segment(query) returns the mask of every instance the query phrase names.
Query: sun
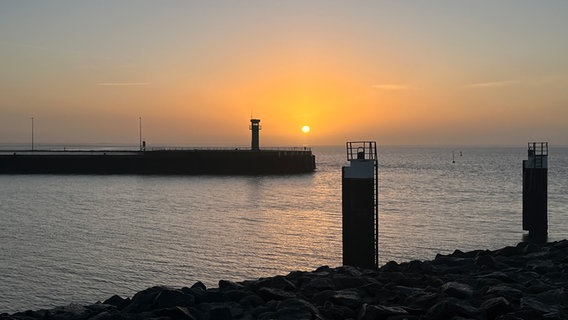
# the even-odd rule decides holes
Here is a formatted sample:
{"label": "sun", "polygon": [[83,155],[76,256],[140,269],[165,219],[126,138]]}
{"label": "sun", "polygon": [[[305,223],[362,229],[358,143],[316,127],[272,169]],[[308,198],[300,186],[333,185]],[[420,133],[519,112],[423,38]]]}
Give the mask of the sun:
{"label": "sun", "polygon": [[309,133],[310,131],[310,127],[308,125],[304,125],[301,130],[302,130],[303,133]]}

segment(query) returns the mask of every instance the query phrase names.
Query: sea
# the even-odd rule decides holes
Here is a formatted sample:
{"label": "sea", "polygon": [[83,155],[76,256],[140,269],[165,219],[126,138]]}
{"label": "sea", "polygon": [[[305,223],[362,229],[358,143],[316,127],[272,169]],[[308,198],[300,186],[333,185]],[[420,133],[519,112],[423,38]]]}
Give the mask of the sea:
{"label": "sea", "polygon": [[[316,157],[317,171],[309,174],[274,176],[154,176],[132,175],[0,175],[0,314],[67,305],[71,303],[91,304],[116,294],[130,298],[137,292],[155,285],[182,287],[201,281],[208,287],[216,287],[219,280],[241,281],[286,274],[296,270],[311,271],[322,265],[336,267],[342,265],[341,192],[341,167],[348,165],[345,146],[312,147]],[[522,160],[527,158],[527,147],[384,147],[378,146],[379,234],[379,265],[392,261],[431,260],[439,253],[448,254],[456,250],[494,249],[515,245],[527,238],[521,223],[522,202]],[[568,238],[568,148],[550,145],[548,198],[549,242]]]}

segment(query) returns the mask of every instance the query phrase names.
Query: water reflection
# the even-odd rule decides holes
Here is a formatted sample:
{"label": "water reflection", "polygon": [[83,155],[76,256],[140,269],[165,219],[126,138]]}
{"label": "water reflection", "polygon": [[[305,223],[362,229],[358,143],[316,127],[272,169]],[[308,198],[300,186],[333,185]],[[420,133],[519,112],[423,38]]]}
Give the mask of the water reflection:
{"label": "water reflection", "polygon": [[[287,273],[293,270],[311,270],[322,265],[339,266],[341,261],[341,166],[346,165],[344,146],[315,149],[319,167],[314,174],[284,177],[206,177],[66,176],[0,176],[0,252],[0,278],[5,294],[0,296],[0,312],[81,302],[91,303],[117,294],[127,296],[153,285],[185,286],[198,280],[215,287],[219,279],[240,280]],[[527,239],[521,227],[521,161],[525,156],[524,146],[517,149],[466,149],[453,166],[448,160],[448,149],[412,148],[379,148],[380,262],[432,259],[438,253],[448,254],[455,250],[496,249]],[[567,209],[568,149],[554,149],[550,162],[549,201],[549,240],[558,240],[568,234]]]}

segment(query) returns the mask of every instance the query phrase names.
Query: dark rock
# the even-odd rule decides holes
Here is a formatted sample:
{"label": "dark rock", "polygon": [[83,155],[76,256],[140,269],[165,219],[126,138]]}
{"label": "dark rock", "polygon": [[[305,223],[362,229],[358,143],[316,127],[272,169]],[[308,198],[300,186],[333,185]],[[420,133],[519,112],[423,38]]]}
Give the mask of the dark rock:
{"label": "dark rock", "polygon": [[450,256],[464,258],[465,253],[462,251],[458,249],[457,249],[451,254],[450,255]]}
{"label": "dark rock", "polygon": [[496,266],[496,262],[494,258],[490,255],[480,255],[475,258],[475,263],[477,266],[484,267],[493,268]]}
{"label": "dark rock", "polygon": [[195,304],[195,298],[191,295],[186,294],[179,290],[161,290],[156,296],[153,302],[152,307],[154,309],[159,309],[177,307],[187,307],[191,306]]}
{"label": "dark rock", "polygon": [[436,301],[440,300],[440,295],[436,293],[424,293],[411,296],[404,300],[406,306],[407,305],[408,306],[422,309],[433,305]]}
{"label": "dark rock", "polygon": [[507,274],[501,271],[495,271],[488,274],[483,275],[479,276],[478,277],[482,279],[486,279],[488,278],[497,280],[502,282],[509,283],[514,283],[515,281]]}
{"label": "dark rock", "polygon": [[568,249],[568,240],[566,239],[560,241],[552,243],[552,247],[555,249]]}
{"label": "dark rock", "polygon": [[277,277],[260,279],[252,285],[252,289],[256,291],[262,288],[274,288],[276,289],[292,291],[297,289],[296,285],[289,280],[282,276],[275,276]]}
{"label": "dark rock", "polygon": [[256,307],[262,305],[264,302],[264,300],[259,296],[255,294],[251,294],[242,298],[238,303],[246,307]]}
{"label": "dark rock", "polygon": [[391,307],[379,305],[370,305],[364,304],[361,308],[357,319],[363,320],[384,319],[391,316],[398,315],[409,315],[408,311],[401,307]]}
{"label": "dark rock", "polygon": [[278,304],[278,302],[274,300],[272,300],[252,310],[251,313],[253,317],[258,318],[262,314],[273,312],[275,312]]}
{"label": "dark rock", "polygon": [[[88,318],[90,320],[113,320],[118,319],[120,318],[120,314],[118,310],[113,310],[115,311],[110,310],[108,311],[104,311]],[[0,318],[1,319],[2,319],[1,315]]]}
{"label": "dark rock", "polygon": [[467,303],[463,301],[456,300],[455,298],[448,298],[450,299],[445,299],[437,303],[427,310],[425,317],[427,319],[451,319],[457,316],[462,316],[468,318],[477,318],[481,312]]}
{"label": "dark rock", "polygon": [[523,292],[520,290],[510,287],[509,285],[499,284],[500,285],[493,286],[489,288],[486,292],[486,294],[490,295],[501,296],[510,299],[519,299],[523,296]]}
{"label": "dark rock", "polygon": [[393,288],[396,293],[401,295],[405,297],[420,295],[425,293],[425,290],[421,288],[414,287],[400,286],[396,286]]}
{"label": "dark rock", "polygon": [[113,296],[103,302],[103,304],[112,305],[121,310],[122,309],[126,306],[131,303],[131,300],[128,298],[125,299],[117,295],[113,295]]}
{"label": "dark rock", "polygon": [[99,303],[101,302],[90,305],[83,306],[91,312],[89,313],[99,313],[104,311],[113,310],[113,311],[117,309],[115,306],[109,304]]}
{"label": "dark rock", "polygon": [[501,249],[495,251],[495,255],[497,255],[507,257],[514,256],[519,254],[523,252],[516,247],[508,246]]}
{"label": "dark rock", "polygon": [[313,315],[315,316],[319,315],[319,312],[317,308],[309,302],[303,299],[290,299],[282,301],[276,306],[278,310],[286,308],[289,309],[291,308],[300,310],[307,311]]}
{"label": "dark rock", "polygon": [[310,276],[313,277],[328,277],[337,270],[329,268],[328,266],[324,266],[324,267],[317,268],[314,272],[310,273]]}
{"label": "dark rock", "polygon": [[554,305],[561,305],[568,306],[568,293],[565,288],[558,288],[542,292],[533,296],[535,299],[549,306]]}
{"label": "dark rock", "polygon": [[425,262],[417,260],[414,260],[409,262],[405,269],[405,272],[415,273],[428,274],[432,273],[433,269],[433,265],[429,262]]}
{"label": "dark rock", "polygon": [[31,310],[27,310],[27,311],[16,313],[11,316],[7,314],[0,314],[0,319],[5,320],[26,319],[48,319],[49,315],[49,310],[41,310],[35,311]]}
{"label": "dark rock", "polygon": [[340,275],[341,276],[334,277],[332,280],[332,287],[328,289],[342,290],[341,289],[357,288],[369,283],[369,282],[366,278],[360,277],[355,277]]}
{"label": "dark rock", "polygon": [[296,286],[300,285],[305,284],[306,280],[311,280],[311,279],[316,271],[311,272],[301,271],[292,271],[284,278],[290,281]]}
{"label": "dark rock", "polygon": [[532,270],[540,274],[545,274],[550,272],[555,269],[555,266],[553,262],[549,260],[532,260],[528,262],[527,261],[526,267],[530,270]]}
{"label": "dark rock", "polygon": [[203,289],[203,287],[194,285],[190,288],[186,287],[181,288],[181,292],[185,293],[186,294],[191,295],[195,297],[198,297],[206,293],[206,289]]}
{"label": "dark rock", "polygon": [[337,305],[345,306],[353,309],[358,307],[362,304],[361,299],[360,293],[356,290],[350,289],[346,289],[344,290],[337,291],[330,297],[329,301]]}
{"label": "dark rock", "polygon": [[113,296],[103,302],[86,306],[72,305],[43,310],[0,315],[0,320],[96,320],[181,319],[185,320],[236,319],[377,319],[395,320],[460,319],[497,319],[501,320],[538,319],[568,319],[568,240],[540,245],[525,243],[493,251],[479,250],[465,252],[457,250],[450,255],[437,255],[434,261],[412,261],[404,263],[389,262],[380,269],[365,269],[346,266],[335,268],[324,266],[312,272],[296,271],[284,276],[237,282],[221,280],[218,288],[207,289],[200,281],[189,288],[152,287],[137,293],[131,299]]}
{"label": "dark rock", "polygon": [[363,269],[351,266],[345,265],[338,268],[337,267],[337,272],[341,274],[348,275],[354,277],[358,277],[362,276],[365,271]]}
{"label": "dark rock", "polygon": [[442,292],[450,296],[462,299],[470,298],[473,294],[473,290],[469,285],[457,282],[448,282],[442,286]]}
{"label": "dark rock", "polygon": [[326,266],[321,266],[316,269],[315,271],[316,273],[319,272],[330,272],[331,270],[331,268],[329,266],[325,265]]}
{"label": "dark rock", "polygon": [[460,300],[462,301],[456,301],[457,310],[458,314],[464,317],[469,318],[476,318],[480,317],[481,311],[478,309],[472,306],[469,301]]}
{"label": "dark rock", "polygon": [[384,286],[383,284],[376,282],[372,283],[366,284],[360,287],[359,288],[363,295],[371,297],[379,297],[391,294],[391,291]]}
{"label": "dark rock", "polygon": [[196,289],[204,291],[207,290],[206,286],[200,281],[198,281],[192,285],[191,288],[192,289]]}
{"label": "dark rock", "polygon": [[282,290],[282,289],[273,288],[269,287],[263,287],[265,288],[260,288],[257,293],[261,297],[266,301],[275,300],[283,300],[296,297],[296,294],[292,292]]}
{"label": "dark rock", "polygon": [[493,319],[497,317],[512,311],[512,307],[510,302],[506,299],[502,297],[498,297],[490,299],[483,302],[480,307],[481,310],[484,311],[489,319]]}
{"label": "dark rock", "polygon": [[209,315],[210,319],[223,320],[229,320],[233,319],[233,316],[232,316],[230,307],[226,306],[218,306],[209,310]]}
{"label": "dark rock", "polygon": [[233,302],[217,302],[215,303],[204,303],[199,305],[199,309],[208,314],[211,319],[218,319],[216,318],[224,319],[239,318],[243,316],[246,310],[240,304]]}
{"label": "dark rock", "polygon": [[438,288],[444,285],[445,283],[443,280],[437,277],[433,277],[429,279],[429,281],[428,286],[434,288]]}
{"label": "dark rock", "polygon": [[400,271],[399,269],[399,265],[397,262],[393,261],[389,261],[389,262],[382,266],[380,269],[381,272],[395,272]]}
{"label": "dark rock", "polygon": [[329,301],[334,294],[335,296],[335,291],[331,290],[326,290],[318,292],[311,297],[311,301],[316,305],[319,306],[324,305],[324,303]]}
{"label": "dark rock", "polygon": [[538,311],[523,309],[525,310],[521,310],[509,313],[501,316],[496,319],[500,320],[539,320],[543,319],[543,317],[541,313],[537,312]]}
{"label": "dark rock", "polygon": [[[422,319],[418,316],[414,315],[394,315],[389,317],[385,319],[388,320],[417,320]],[[455,320],[462,320],[460,319],[452,319]]]}
{"label": "dark rock", "polygon": [[535,294],[551,290],[554,288],[538,279],[532,279],[525,283],[527,293],[528,292]]}
{"label": "dark rock", "polygon": [[301,289],[308,291],[313,292],[325,290],[334,290],[335,286],[331,279],[327,278],[323,278],[317,277],[318,278],[313,278]]}
{"label": "dark rock", "polygon": [[190,311],[187,308],[183,307],[174,307],[172,308],[167,308],[158,310],[154,312],[154,314],[160,317],[166,317],[170,319],[181,320],[196,320],[196,317],[192,315]]}
{"label": "dark rock", "polygon": [[299,299],[288,299],[278,303],[275,312],[271,312],[274,319],[312,319],[314,315],[319,315],[319,310],[305,300]]}
{"label": "dark rock", "polygon": [[554,306],[549,306],[533,298],[529,297],[525,297],[521,298],[521,308],[536,311],[542,314],[552,313],[558,310]]}
{"label": "dark rock", "polygon": [[130,304],[123,309],[124,312],[129,313],[139,313],[151,310],[156,297],[161,291],[165,290],[169,290],[169,288],[160,286],[156,286],[144,290],[139,292],[134,295]]}
{"label": "dark rock", "polygon": [[231,301],[236,302],[240,301],[246,297],[249,296],[254,295],[258,297],[257,295],[250,291],[242,289],[243,290],[234,289],[230,289],[222,292],[222,293],[227,301]]}
{"label": "dark rock", "polygon": [[277,319],[278,315],[277,316],[277,312],[273,311],[269,311],[271,312],[266,312],[258,315],[256,319],[259,320],[270,320]]}
{"label": "dark rock", "polygon": [[475,250],[471,251],[463,253],[462,258],[467,258],[474,259],[477,257],[491,254],[491,251],[487,250]]}
{"label": "dark rock", "polygon": [[498,257],[494,257],[494,258],[496,262],[496,267],[501,270],[504,271],[509,268],[516,268],[517,270],[521,270],[524,266],[525,261],[523,259],[519,259],[518,256],[507,257],[503,256],[496,256]]}
{"label": "dark rock", "polygon": [[111,307],[116,308],[113,306],[103,305],[107,307],[94,312],[86,307],[81,305],[72,303],[70,305],[62,307],[57,307],[51,310],[45,314],[45,317],[51,320],[60,320],[83,319],[87,319],[96,315]]}
{"label": "dark rock", "polygon": [[354,319],[357,315],[355,311],[345,306],[335,305],[330,302],[326,302],[322,307],[318,308],[319,312],[323,316],[327,319],[335,319],[339,320],[348,319]]}
{"label": "dark rock", "polygon": [[244,286],[235,282],[224,280],[220,280],[219,283],[219,289],[224,290],[228,289],[239,290],[244,289]]}
{"label": "dark rock", "polygon": [[516,247],[520,250],[521,253],[526,254],[537,252],[539,252],[542,248],[541,246],[532,242],[519,242]]}
{"label": "dark rock", "polygon": [[211,289],[206,291],[200,295],[195,297],[195,303],[199,304],[204,303],[224,302],[228,300],[227,299],[225,295],[217,289]]}
{"label": "dark rock", "polygon": [[290,308],[281,308],[283,309],[279,309],[276,313],[276,319],[283,320],[303,320],[305,319],[310,320],[312,319],[312,315],[309,311],[309,310],[304,309]]}
{"label": "dark rock", "polygon": [[465,266],[472,265],[474,264],[474,260],[469,258],[463,258],[448,256],[441,255],[437,255],[434,261],[433,262],[434,265],[443,265],[453,267],[461,267]]}
{"label": "dark rock", "polygon": [[380,272],[378,276],[374,278],[377,280],[383,283],[391,283],[394,285],[398,285],[400,280],[406,279],[407,276],[408,275],[398,271],[395,271],[391,272]]}
{"label": "dark rock", "polygon": [[539,279],[543,276],[535,272],[526,270],[525,268],[517,273],[518,277],[517,279],[516,277],[516,282],[520,282],[529,281],[533,279]]}
{"label": "dark rock", "polygon": [[450,300],[443,300],[438,302],[428,309],[425,315],[425,319],[450,319],[457,315],[457,307],[454,301]]}

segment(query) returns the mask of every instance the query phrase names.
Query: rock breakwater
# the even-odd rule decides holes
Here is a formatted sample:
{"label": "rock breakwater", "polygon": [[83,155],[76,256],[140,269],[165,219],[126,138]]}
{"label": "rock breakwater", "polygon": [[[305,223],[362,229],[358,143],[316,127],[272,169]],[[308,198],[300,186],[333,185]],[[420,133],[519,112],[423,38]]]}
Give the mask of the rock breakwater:
{"label": "rock breakwater", "polygon": [[386,319],[390,320],[413,319],[568,319],[568,240],[539,245],[527,242],[493,251],[481,250],[462,252],[458,250],[448,255],[438,255],[431,261],[390,262],[376,270],[361,269],[347,266],[332,268],[325,266],[311,272],[294,271],[287,275],[242,282],[220,281],[218,288],[207,288],[200,282],[184,288],[153,287],[137,293],[131,298],[113,296],[105,301],[89,305],[71,305],[51,309],[0,315],[0,320],[32,319],[87,319],[92,320],[129,319],[205,319]]}

